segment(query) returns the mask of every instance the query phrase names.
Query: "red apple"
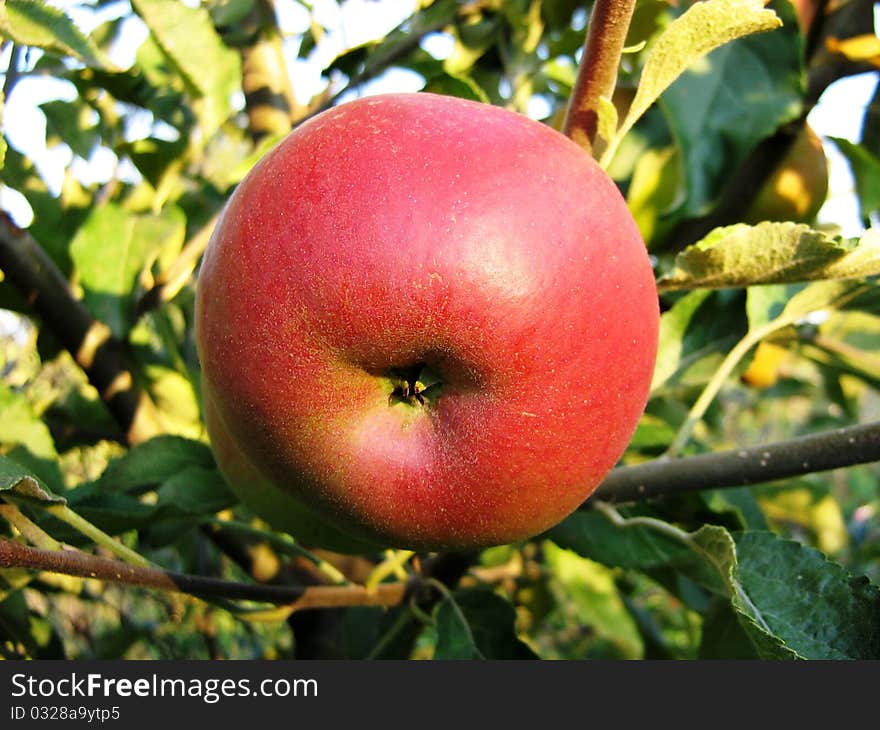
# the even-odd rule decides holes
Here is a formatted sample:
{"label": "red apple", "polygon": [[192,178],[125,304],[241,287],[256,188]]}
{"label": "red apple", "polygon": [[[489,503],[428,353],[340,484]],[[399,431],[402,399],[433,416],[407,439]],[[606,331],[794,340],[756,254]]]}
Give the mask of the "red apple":
{"label": "red apple", "polygon": [[229,200],[206,253],[200,273],[196,314],[209,431],[221,469],[243,502],[274,525],[304,541],[338,550],[367,544],[429,550],[477,548],[532,537],[560,521],[585,500],[622,455],[645,405],[655,359],[659,303],[644,243],[615,185],[586,153],[552,128],[498,107],[424,93],[371,97],[341,105],[300,126],[254,167]]}

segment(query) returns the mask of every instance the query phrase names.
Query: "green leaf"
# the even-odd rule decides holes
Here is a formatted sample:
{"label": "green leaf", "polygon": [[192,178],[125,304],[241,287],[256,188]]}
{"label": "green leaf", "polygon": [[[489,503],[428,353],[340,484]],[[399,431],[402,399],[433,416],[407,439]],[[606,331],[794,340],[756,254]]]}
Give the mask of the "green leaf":
{"label": "green leaf", "polygon": [[864,312],[853,311],[851,312],[832,312],[824,323],[820,325],[814,336],[802,338],[801,354],[819,363],[825,368],[854,375],[862,379],[876,389],[880,391],[880,318]]}
{"label": "green leaf", "polygon": [[465,75],[453,75],[445,72],[441,72],[427,80],[423,91],[462,98],[480,102],[489,103],[489,98],[474,80]]}
{"label": "green leaf", "polygon": [[870,216],[880,210],[880,159],[863,145],[856,144],[846,139],[834,137],[828,137],[848,160],[855,182],[862,220],[868,221]]}
{"label": "green leaf", "polygon": [[769,532],[754,531],[736,534],[737,575],[743,589],[770,632],[803,657],[813,659],[880,659],[880,589],[865,578],[852,577],[842,566],[829,560],[819,551],[796,542],[782,539]]}
{"label": "green leaf", "polygon": [[[381,39],[365,43],[342,52],[325,68],[325,73],[341,72],[351,80],[357,79],[363,81],[374,78],[391,65],[407,67],[425,76],[427,80],[448,74],[450,78],[463,79],[471,64],[441,63],[421,49],[419,41],[432,30],[436,31],[453,22],[459,10],[459,4],[454,0],[440,0],[426,5]],[[474,84],[469,93],[473,93],[478,86]],[[458,90],[465,90],[461,85]]]}
{"label": "green leaf", "polygon": [[797,321],[817,312],[830,309],[862,309],[869,311],[876,308],[880,302],[880,289],[876,282],[846,281],[818,281],[804,287],[791,297],[783,311],[783,315],[790,320]]}
{"label": "green leaf", "polygon": [[610,99],[603,97],[599,97],[598,102],[598,107],[597,134],[606,144],[613,138],[617,128],[618,122],[618,116],[617,109]]}
{"label": "green leaf", "polygon": [[0,493],[10,493],[16,497],[38,502],[50,504],[65,504],[66,500],[51,491],[42,480],[10,458],[0,455]]}
{"label": "green leaf", "polygon": [[550,584],[557,598],[557,607],[562,622],[569,623],[574,619],[578,625],[584,627],[584,638],[588,642],[574,641],[565,657],[573,659],[591,657],[597,650],[603,656],[631,659],[642,658],[644,648],[637,625],[625,604],[615,583],[613,570],[546,541],[543,545],[544,559],[551,575]]}
{"label": "green leaf", "polygon": [[[0,632],[13,657],[20,651],[17,645],[25,649],[27,659],[63,659],[65,655],[63,643],[58,631],[51,622],[31,610],[23,591],[14,589],[5,594],[0,590]],[[6,575],[11,571],[3,571]]]}
{"label": "green leaf", "polygon": [[158,416],[165,432],[182,436],[196,438],[203,433],[204,428],[201,418],[201,410],[196,388],[187,377],[175,370],[153,364],[144,365],[144,372],[149,381],[147,389],[158,409]]}
{"label": "green leaf", "polygon": [[6,446],[15,445],[25,446],[35,457],[47,459],[57,459],[57,454],[54,441],[48,428],[34,411],[28,399],[22,394],[13,390],[0,380],[0,422],[2,426],[0,433],[0,442]]}
{"label": "green leaf", "polygon": [[172,208],[159,215],[133,214],[112,203],[93,209],[70,243],[70,253],[84,291],[84,302],[94,316],[108,325],[117,337],[124,339],[134,321],[136,301],[134,290],[139,274],[152,263],[164,247],[182,245],[185,235],[185,222],[180,211]]}
{"label": "green leaf", "polygon": [[[707,524],[691,534],[653,518],[610,516],[603,513],[577,513],[550,532],[551,539],[601,563],[650,572],[665,567],[698,579],[718,596],[726,596],[744,635],[758,656],[765,659],[798,658],[829,659],[855,659],[880,658],[880,590],[865,578],[856,578],[816,550],[761,530],[732,533],[721,527]],[[729,624],[717,630],[724,634],[739,634]],[[712,583],[704,582],[711,573]]]}
{"label": "green leaf", "polygon": [[698,655],[698,659],[707,660],[757,659],[758,655],[747,634],[740,624],[735,611],[727,601],[715,600],[703,620],[701,641]]}
{"label": "green leaf", "polygon": [[201,442],[177,436],[162,435],[138,444],[129,449],[124,456],[111,462],[98,481],[104,486],[120,492],[136,490],[162,484],[191,468],[204,469],[211,469],[215,467],[213,455],[209,447]]}
{"label": "green leaf", "polygon": [[679,78],[659,100],[679,149],[686,195],[679,213],[690,218],[705,214],[719,198],[729,181],[731,173],[741,165],[759,142],[773,134],[780,126],[795,119],[802,111],[803,79],[802,42],[790,4],[786,1],[777,5],[789,21],[785,27],[772,33],[740,39],[715,51]]}
{"label": "green leaf", "polygon": [[[69,505],[78,515],[110,535],[118,535],[125,532],[151,527],[155,525],[160,514],[160,508],[153,504],[146,503],[133,495],[104,493],[84,487],[72,490],[68,501]],[[54,521],[50,530],[53,536],[73,544],[83,541],[77,530]]]}
{"label": "green leaf", "polygon": [[51,191],[41,177],[33,162],[13,147],[7,147],[4,168],[0,172],[3,182],[25,196],[34,213],[34,219],[28,230],[66,276],[71,273],[71,263],[68,250],[70,241],[78,227],[85,218],[92,199],[68,170],[62,182],[61,196]]}
{"label": "green leaf", "polygon": [[433,611],[438,636],[434,659],[537,659],[533,651],[515,635],[516,616],[513,604],[489,590],[476,588],[457,591],[439,603]]}
{"label": "green leaf", "polygon": [[670,571],[698,584],[719,598],[726,598],[736,613],[740,625],[759,654],[767,658],[788,656],[792,653],[781,646],[781,641],[767,631],[762,617],[756,613],[749,597],[744,592],[736,576],[737,558],[733,538],[725,528],[713,525],[705,525],[692,534],[653,518],[617,516],[616,521],[599,512],[580,511],[549,532],[549,536],[554,542],[612,567],[621,567],[641,571],[667,585],[676,585],[668,575]]}
{"label": "green leaf", "polygon": [[132,5],[136,12],[145,22],[170,63],[180,74],[187,86],[198,99],[195,105],[202,132],[203,143],[207,141],[232,112],[232,95],[240,88],[241,64],[239,54],[224,45],[215,29],[208,11],[203,7],[192,8],[176,0],[133,0]]}
{"label": "green leaf", "polygon": [[659,291],[704,288],[744,287],[759,284],[776,284],[831,279],[864,278],[880,274],[880,230],[870,229],[859,239],[845,239],[812,229],[804,224],[764,222],[754,226],[739,224],[716,229],[703,239],[680,253],[676,258],[673,270],[658,281]]}
{"label": "green leaf", "polygon": [[747,298],[746,309],[750,332],[767,325],[781,316],[792,297],[805,288],[799,285],[781,285],[774,285],[750,287],[747,291]]}
{"label": "green leaf", "polygon": [[83,158],[88,159],[100,140],[99,133],[92,121],[94,111],[86,104],[79,100],[73,102],[61,100],[56,100],[41,104],[40,108],[46,116],[47,126],[47,147],[52,147],[57,140],[67,144],[73,152]]}
{"label": "green leaf", "polygon": [[238,500],[230,491],[223,478],[215,467],[208,468],[195,465],[190,465],[166,479],[158,490],[158,505],[166,512],[184,516],[201,516],[214,514],[237,504]]}
{"label": "green leaf", "polygon": [[119,70],[110,60],[75,24],[62,10],[48,5],[40,0],[6,0],[0,7],[0,35],[21,45],[36,47],[55,54],[72,56],[88,66],[108,70]]}
{"label": "green leaf", "polygon": [[[673,211],[681,201],[680,181],[681,167],[678,151],[674,144],[659,148],[649,147],[636,157],[631,179],[627,192],[627,204],[649,249],[656,250],[665,241],[677,218]],[[616,159],[621,160],[622,154]]]}
{"label": "green leaf", "polygon": [[723,355],[746,331],[745,322],[741,321],[740,308],[720,293],[713,295],[710,290],[696,290],[679,299],[672,307],[661,315],[658,354],[650,392],[655,393],[692,371],[699,370],[702,380],[709,376],[714,366],[714,360]]}
{"label": "green leaf", "polygon": [[726,590],[715,569],[694,551],[671,526],[667,533],[651,525],[661,524],[661,520],[653,520],[651,524],[635,524],[625,527],[614,524],[601,512],[590,510],[579,510],[549,531],[546,536],[558,545],[604,565],[640,571],[653,576],[673,571],[683,575],[712,593],[723,595]]}
{"label": "green leaf", "polygon": [[[216,468],[212,453],[204,443],[180,437],[163,435],[134,446],[126,454],[112,462],[97,481],[79,486],[69,492],[69,504],[76,512],[110,534],[115,534],[136,529],[174,527],[167,535],[172,539],[179,534],[181,526],[186,527],[196,524],[198,517],[207,516],[235,505],[238,501],[231,493]],[[155,497],[145,501],[140,497],[146,491],[155,491]]]}
{"label": "green leaf", "polygon": [[630,441],[629,449],[641,450],[662,449],[669,445],[675,436],[676,430],[663,419],[654,415],[646,413],[641,418],[635,433]]}
{"label": "green leaf", "polygon": [[602,165],[607,168],[618,144],[636,122],[673,82],[689,67],[712,50],[742,36],[779,27],[782,23],[772,10],[765,9],[761,0],[708,0],[693,5],[677,19],[673,21],[649,48],[638,89],[629,110],[602,159]]}

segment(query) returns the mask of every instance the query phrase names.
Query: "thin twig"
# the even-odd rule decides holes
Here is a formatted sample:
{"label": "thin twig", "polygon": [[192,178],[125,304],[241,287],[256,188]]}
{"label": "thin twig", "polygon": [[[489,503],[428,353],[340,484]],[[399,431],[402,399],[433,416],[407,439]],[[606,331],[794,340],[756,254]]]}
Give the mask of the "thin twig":
{"label": "thin twig", "polygon": [[23,48],[19,45],[13,42],[12,46],[9,63],[6,71],[2,90],[3,98],[8,99],[11,93],[21,76],[19,68],[19,61]]}
{"label": "thin twig", "polygon": [[0,516],[16,529],[25,539],[37,546],[47,550],[60,550],[63,546],[26,516],[15,504],[0,501]]}
{"label": "thin twig", "polygon": [[583,53],[563,124],[563,133],[597,158],[602,151],[594,148],[598,127],[600,98],[610,100],[617,82],[620,60],[637,0],[596,0],[590,18]]}
{"label": "thin twig", "polygon": [[745,356],[767,336],[792,324],[795,318],[791,317],[780,317],[767,324],[750,331],[734,346],[714,373],[688,414],[684,423],[679,430],[664,455],[667,458],[673,458],[685,446],[694,428],[701,420],[727,379]]}
{"label": "thin twig", "polygon": [[91,540],[97,545],[104,547],[118,558],[134,566],[149,568],[153,567],[150,561],[103,531],[82,517],[65,504],[47,505],[44,510]]}
{"label": "thin twig", "polygon": [[613,470],[582,508],[590,508],[592,499],[614,502],[628,502],[703,490],[746,486],[835,469],[880,461],[880,421],[833,430],[769,444],[734,450],[709,453],[677,459],[659,459],[639,465],[619,467]]}

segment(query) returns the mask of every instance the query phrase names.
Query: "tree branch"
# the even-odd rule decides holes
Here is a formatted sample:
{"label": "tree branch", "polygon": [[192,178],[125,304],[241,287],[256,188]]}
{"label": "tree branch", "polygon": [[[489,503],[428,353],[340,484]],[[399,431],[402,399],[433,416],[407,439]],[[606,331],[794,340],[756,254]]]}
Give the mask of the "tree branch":
{"label": "tree branch", "polygon": [[246,18],[235,25],[231,33],[247,35],[247,39],[240,47],[242,62],[242,88],[245,95],[245,105],[249,121],[248,130],[253,140],[258,141],[265,136],[283,134],[290,130],[293,121],[304,113],[295,96],[283,52],[283,40],[278,27],[275,9],[269,0],[257,0]]}
{"label": "tree branch", "polygon": [[94,319],[82,303],[73,296],[67,281],[43,249],[26,230],[18,228],[5,212],[0,212],[0,268],[40,316],[51,331],[82,368],[125,433],[129,444],[139,443],[162,432],[155,406],[146,394],[136,386],[132,370],[126,361],[123,343],[116,339],[105,324]]}
{"label": "tree branch", "polygon": [[592,499],[614,502],[634,501],[700,490],[745,486],[866,463],[880,461],[880,421],[806,436],[761,446],[674,459],[659,459],[639,465],[619,467],[613,470],[582,508],[589,508]]}
{"label": "tree branch", "polygon": [[191,576],[153,568],[136,566],[70,549],[58,551],[30,547],[8,539],[0,539],[0,568],[21,568],[45,571],[130,585],[184,593],[203,598],[218,598],[255,601],[283,605],[293,611],[311,608],[325,608],[360,605],[391,606],[399,604],[418,583],[417,579],[381,584],[371,591],[360,585],[330,586],[286,586],[242,583],[207,577]]}
{"label": "tree branch", "polygon": [[563,133],[597,158],[602,150],[593,150],[596,139],[600,98],[611,99],[618,77],[618,67],[636,2],[632,0],[596,0],[590,18],[583,53],[563,124]]}

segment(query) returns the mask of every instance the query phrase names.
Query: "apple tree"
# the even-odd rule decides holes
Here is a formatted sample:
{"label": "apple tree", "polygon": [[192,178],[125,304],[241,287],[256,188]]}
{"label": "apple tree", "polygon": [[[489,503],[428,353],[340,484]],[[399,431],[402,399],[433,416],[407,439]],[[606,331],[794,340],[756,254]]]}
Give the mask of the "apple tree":
{"label": "apple tree", "polygon": [[[294,0],[91,0],[75,3],[9,0],[0,6],[2,89],[0,255],[0,655],[11,658],[666,658],[859,659],[880,657],[880,242],[871,224],[880,210],[880,123],[875,102],[841,111],[860,121],[856,138],[820,137],[810,116],[830,87],[858,75],[880,89],[873,3],[866,0],[597,0],[585,4],[566,0],[421,0],[391,23],[382,2],[311,3]],[[395,90],[427,92],[499,106],[558,130],[596,160],[619,191],[650,255],[660,317],[647,404],[623,456],[587,500],[550,528],[508,544],[439,550],[372,544],[335,552],[298,530],[280,531],[264,511],[253,512],[221,472],[207,425],[195,311],[202,259],[225,204],[254,165],[304,122],[362,95]],[[829,216],[829,150],[850,168],[859,228],[854,233]],[[377,21],[375,35],[354,45],[339,38],[338,14],[359,10]],[[18,132],[25,113],[40,121],[38,146]],[[403,375],[405,399],[432,385]],[[253,379],[270,378],[257,361],[248,363]],[[612,366],[623,373],[645,363],[620,361]]]}

